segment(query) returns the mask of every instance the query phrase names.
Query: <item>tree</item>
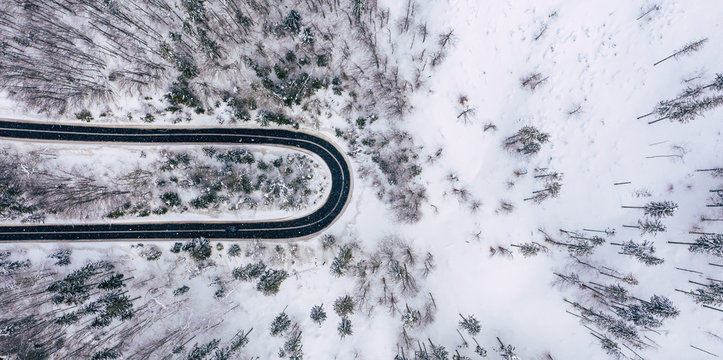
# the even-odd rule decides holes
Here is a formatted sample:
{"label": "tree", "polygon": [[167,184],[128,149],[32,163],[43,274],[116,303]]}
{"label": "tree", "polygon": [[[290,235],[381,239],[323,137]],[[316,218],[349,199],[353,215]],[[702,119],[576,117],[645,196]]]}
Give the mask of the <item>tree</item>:
{"label": "tree", "polygon": [[188,252],[194,260],[199,261],[199,262],[207,259],[211,256],[212,248],[208,240],[204,238],[196,238],[185,243],[181,249],[182,250]]}
{"label": "tree", "polygon": [[352,330],[352,324],[348,317],[342,317],[340,322],[337,328],[340,338],[344,338],[345,336],[352,335],[353,331]]}
{"label": "tree", "polygon": [[676,58],[682,55],[689,54],[697,51],[701,49],[708,40],[708,38],[704,38],[699,40],[688,43],[682,47],[682,48],[671,55],[666,57],[652,65],[655,66],[671,58]]}
{"label": "tree", "polygon": [[284,311],[277,315],[271,324],[270,330],[271,336],[279,336],[283,334],[288,329],[291,324],[291,321],[288,315]]}
{"label": "tree", "polygon": [[616,313],[622,318],[628,321],[632,322],[636,325],[644,327],[655,328],[662,326],[662,321],[654,316],[646,308],[641,305],[636,304],[616,308]]}
{"label": "tree", "polygon": [[279,290],[281,283],[288,277],[288,273],[284,270],[277,270],[271,269],[265,271],[261,276],[257,284],[257,290],[261,291],[265,295],[275,295]]}
{"label": "tree", "polygon": [[295,10],[291,10],[288,14],[284,21],[284,25],[285,29],[295,34],[299,33],[301,29],[301,17],[299,13]]}
{"label": "tree", "polygon": [[666,231],[666,228],[658,218],[650,220],[648,219],[638,221],[638,225],[641,230],[643,234],[650,233],[654,235],[659,232],[663,232]]}
{"label": "tree", "polygon": [[302,333],[300,330],[296,329],[291,332],[289,336],[285,342],[283,348],[280,349],[279,354],[280,357],[288,357],[289,360],[299,360],[303,359],[303,349],[301,341],[301,337]]}
{"label": "tree", "polygon": [[670,201],[663,201],[661,202],[651,202],[647,204],[643,207],[645,214],[651,216],[655,218],[659,218],[668,216],[672,216],[679,206],[675,203]]}
{"label": "tree", "polygon": [[420,311],[416,309],[408,307],[410,306],[406,304],[406,309],[401,318],[403,327],[412,328],[418,326],[421,322],[422,315]]}
{"label": "tree", "polygon": [[107,360],[116,359],[120,357],[120,354],[116,351],[114,349],[104,348],[104,349],[97,352],[91,357],[91,360]]}
{"label": "tree", "polygon": [[428,337],[428,341],[430,345],[429,354],[429,359],[432,360],[448,360],[448,353],[445,347],[441,345],[435,345]]}
{"label": "tree", "polygon": [[462,319],[459,323],[459,327],[467,331],[470,335],[475,336],[480,332],[481,328],[479,321],[472,315],[469,315],[466,317],[461,314],[459,314]]}
{"label": "tree", "polygon": [[340,247],[337,256],[333,260],[331,266],[331,273],[336,276],[342,276],[346,274],[347,269],[353,258],[353,255],[351,246],[347,244]]}
{"label": "tree", "polygon": [[631,240],[621,244],[614,244],[617,245],[622,245],[622,250],[621,254],[629,255],[634,257],[646,265],[658,265],[663,264],[664,260],[653,255],[655,252],[655,248],[652,243],[646,240],[639,244],[634,242]]}
{"label": "tree", "polygon": [[705,234],[695,240],[695,242],[689,246],[689,251],[699,253],[707,253],[719,257],[723,257],[723,234]]}
{"label": "tree", "polygon": [[228,255],[234,257],[239,256],[241,253],[241,249],[239,245],[237,244],[233,244],[229,247],[228,251]]}
{"label": "tree", "polygon": [[70,264],[71,262],[70,257],[72,253],[72,249],[59,249],[55,251],[48,257],[57,259],[55,265],[61,266],[65,266]]}
{"label": "tree", "polygon": [[505,360],[519,360],[519,357],[514,353],[515,348],[511,345],[510,344],[506,345],[498,338],[497,339],[500,345],[501,346],[497,349],[501,357]]}
{"label": "tree", "polygon": [[319,305],[316,305],[312,307],[310,314],[310,318],[316,323],[320,325],[326,320],[327,316],[327,315],[323,308],[323,304]]}
{"label": "tree", "polygon": [[341,317],[345,317],[348,315],[353,314],[354,310],[354,301],[349,295],[345,295],[336,299],[333,306],[334,311]]}
{"label": "tree", "polygon": [[680,312],[674,304],[666,297],[657,295],[653,295],[648,302],[643,302],[643,305],[646,309],[648,311],[659,317],[664,318],[674,318],[678,316]]}
{"label": "tree", "polygon": [[689,292],[684,292],[693,298],[694,302],[700,304],[718,306],[723,304],[723,283],[712,281],[708,284],[698,284],[704,286]]}
{"label": "tree", "polygon": [[550,135],[539,130],[531,126],[525,126],[519,130],[516,134],[505,139],[504,146],[507,149],[514,150],[525,155],[529,155],[537,153],[541,149],[541,145],[548,142]]}
{"label": "tree", "polygon": [[261,276],[266,270],[266,265],[260,260],[256,263],[248,264],[244,266],[236,268],[232,271],[233,277],[237,280],[249,281],[257,278]]}

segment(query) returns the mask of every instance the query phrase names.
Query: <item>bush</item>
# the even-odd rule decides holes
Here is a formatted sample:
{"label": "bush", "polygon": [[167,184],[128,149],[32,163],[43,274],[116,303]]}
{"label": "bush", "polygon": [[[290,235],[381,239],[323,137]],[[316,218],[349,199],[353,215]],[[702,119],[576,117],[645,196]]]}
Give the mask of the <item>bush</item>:
{"label": "bush", "polygon": [[94,119],[90,111],[86,110],[83,110],[75,114],[75,117],[79,120],[87,122],[94,120]]}

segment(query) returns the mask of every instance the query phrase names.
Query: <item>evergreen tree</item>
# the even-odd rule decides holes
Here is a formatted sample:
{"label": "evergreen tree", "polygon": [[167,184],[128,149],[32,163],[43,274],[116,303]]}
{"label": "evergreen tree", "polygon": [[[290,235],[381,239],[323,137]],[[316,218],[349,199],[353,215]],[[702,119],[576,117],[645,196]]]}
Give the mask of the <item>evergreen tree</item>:
{"label": "evergreen tree", "polygon": [[653,316],[647,309],[640,305],[630,305],[622,307],[618,307],[615,309],[617,314],[622,318],[626,320],[634,323],[635,325],[652,328],[657,328],[662,326],[662,321]]}
{"label": "evergreen tree", "polygon": [[309,46],[314,44],[315,40],[313,31],[309,27],[305,27],[301,35],[301,41],[303,45],[305,45]]}
{"label": "evergreen tree", "polygon": [[352,0],[352,13],[356,19],[360,19],[361,16],[364,12],[366,8],[365,0]]}
{"label": "evergreen tree", "polygon": [[428,341],[430,345],[429,353],[430,359],[435,360],[448,360],[448,353],[444,346],[440,345],[436,345],[430,340],[432,339],[428,339]]}
{"label": "evergreen tree", "polygon": [[121,355],[116,351],[112,349],[104,348],[104,349],[97,352],[89,359],[94,360],[105,360],[118,359]]}
{"label": "evergreen tree", "polygon": [[241,253],[241,249],[239,245],[238,244],[234,244],[230,246],[228,250],[228,255],[234,257],[239,256]]}
{"label": "evergreen tree", "polygon": [[233,277],[237,280],[249,281],[253,279],[260,277],[266,270],[266,265],[260,260],[259,262],[246,265],[241,267],[235,268],[232,272]]}
{"label": "evergreen tree", "polygon": [[644,211],[646,215],[651,216],[655,218],[659,218],[668,216],[672,216],[679,206],[675,203],[670,201],[664,201],[662,202],[650,202],[644,206]]}
{"label": "evergreen tree", "polygon": [[352,330],[352,324],[348,317],[342,317],[340,322],[337,328],[339,334],[342,339],[346,336],[351,335],[352,335],[353,331]]}
{"label": "evergreen tree", "polygon": [[712,281],[706,286],[705,284],[703,288],[699,288],[687,293],[689,296],[693,297],[694,301],[699,304],[718,306],[723,304],[723,283]]}
{"label": "evergreen tree", "polygon": [[299,13],[295,10],[291,10],[288,14],[284,21],[284,25],[285,29],[295,34],[299,33],[301,29],[301,17]]}
{"label": "evergreen tree", "polygon": [[652,220],[647,219],[643,220],[639,220],[638,225],[641,230],[643,234],[650,233],[654,235],[659,232],[662,232],[666,231],[666,228],[659,219],[654,219]]}
{"label": "evergreen tree", "polygon": [[208,240],[204,238],[196,238],[184,244],[181,250],[189,252],[192,258],[197,261],[202,261],[207,259],[211,256],[212,248]]}
{"label": "evergreen tree", "polygon": [[501,357],[505,360],[519,360],[519,357],[514,353],[515,348],[511,345],[510,344],[506,345],[498,338],[497,339],[500,344],[498,351]]}
{"label": "evergreen tree", "polygon": [[689,246],[689,251],[699,253],[706,253],[720,257],[723,257],[723,234],[706,234],[696,239],[694,243]]}
{"label": "evergreen tree", "polygon": [[600,337],[595,335],[600,341],[601,347],[607,354],[616,359],[619,359],[622,355],[621,349],[617,343],[606,337]]}
{"label": "evergreen tree", "polygon": [[99,283],[97,287],[100,289],[108,291],[109,290],[113,290],[125,286],[123,283],[124,274],[112,274],[107,278]]}
{"label": "evergreen tree", "polygon": [[470,335],[475,336],[480,332],[481,328],[479,321],[472,315],[466,317],[461,314],[458,315],[463,319],[459,323],[459,327],[467,331]]}
{"label": "evergreen tree", "polygon": [[275,295],[279,290],[281,283],[288,277],[288,273],[284,270],[277,270],[271,269],[265,271],[261,276],[257,284],[257,290],[262,292],[265,295]]}
{"label": "evergreen tree", "polygon": [[323,304],[321,305],[317,305],[313,306],[311,310],[310,317],[314,322],[320,325],[326,320],[327,316],[326,312],[323,309]]}
{"label": "evergreen tree", "polygon": [[275,317],[271,324],[270,330],[271,336],[279,336],[285,332],[289,327],[291,325],[291,321],[288,315],[284,311]]}
{"label": "evergreen tree", "polygon": [[504,143],[505,148],[514,150],[525,155],[530,155],[538,152],[541,148],[542,144],[549,142],[550,135],[539,130],[531,126],[525,126],[519,130],[516,134],[507,138]]}
{"label": "evergreen tree", "polygon": [[334,311],[341,317],[345,317],[348,315],[353,314],[354,310],[354,303],[353,299],[349,295],[345,295],[336,299],[333,306]]}
{"label": "evergreen tree", "polygon": [[331,273],[336,276],[341,276],[345,275],[349,265],[352,261],[353,257],[352,249],[350,245],[344,245],[339,248],[338,254],[333,260],[331,266]]}
{"label": "evergreen tree", "polygon": [[[72,253],[72,249],[59,249],[55,251],[48,257],[57,259],[55,265],[61,266],[65,266],[70,264],[71,262],[70,257]],[[0,206],[2,206],[1,203]]]}
{"label": "evergreen tree", "polygon": [[421,313],[419,310],[409,307],[409,305],[406,305],[406,309],[401,318],[403,326],[408,328],[412,328],[418,326],[421,322],[421,317],[422,319]]}
{"label": "evergreen tree", "polygon": [[646,240],[639,244],[635,243],[631,240],[622,244],[622,254],[629,255],[634,257],[644,264],[649,266],[662,264],[664,260],[653,255],[655,253],[655,249],[652,243]]}
{"label": "evergreen tree", "polygon": [[302,331],[298,330],[293,331],[284,343],[284,347],[280,349],[279,354],[280,357],[288,357],[289,360],[299,360],[303,359],[303,350],[301,340]]}
{"label": "evergreen tree", "polygon": [[643,306],[651,313],[662,318],[674,318],[678,316],[680,312],[674,304],[666,297],[657,295],[653,295],[648,302],[643,302]]}
{"label": "evergreen tree", "polygon": [[193,348],[186,358],[188,360],[201,360],[213,352],[213,350],[217,349],[220,342],[220,339],[214,339],[208,343],[200,346],[196,345]]}

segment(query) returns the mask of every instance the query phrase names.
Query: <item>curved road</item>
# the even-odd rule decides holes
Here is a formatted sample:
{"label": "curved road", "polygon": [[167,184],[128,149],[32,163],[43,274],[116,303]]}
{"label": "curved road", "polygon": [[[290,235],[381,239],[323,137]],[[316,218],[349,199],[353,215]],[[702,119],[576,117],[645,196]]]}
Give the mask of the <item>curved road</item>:
{"label": "curved road", "polygon": [[202,144],[233,144],[285,146],[307,150],[319,156],[327,165],[331,173],[332,183],[328,199],[319,209],[305,216],[287,220],[274,220],[259,222],[228,221],[224,222],[119,223],[115,224],[37,225],[0,226],[0,241],[52,240],[116,240],[147,239],[187,239],[197,237],[232,239],[281,239],[302,237],[316,233],[331,225],[345,208],[351,189],[351,177],[349,166],[341,152],[328,141],[306,133],[276,129],[201,128],[195,129],[107,127],[47,124],[28,122],[0,121],[0,138],[23,139],[92,143],[135,143],[170,144],[179,143]]}

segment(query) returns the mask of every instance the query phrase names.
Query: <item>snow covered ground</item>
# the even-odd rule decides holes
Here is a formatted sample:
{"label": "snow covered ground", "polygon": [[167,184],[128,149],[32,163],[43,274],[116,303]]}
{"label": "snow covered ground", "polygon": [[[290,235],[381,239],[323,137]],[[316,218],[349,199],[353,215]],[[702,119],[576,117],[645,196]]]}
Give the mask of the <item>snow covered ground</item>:
{"label": "snow covered ground", "polygon": [[[464,334],[471,347],[459,347],[462,342],[456,330],[460,314],[474,314],[483,327],[476,340],[489,351],[488,358],[498,359],[497,338],[515,346],[520,359],[607,359],[597,340],[572,313],[580,313],[564,301],[593,302],[589,291],[561,285],[555,273],[577,272],[584,280],[612,284],[613,280],[581,267],[561,248],[546,243],[541,230],[558,240],[565,238],[559,231],[616,230],[586,261],[634,275],[640,284],[626,287],[631,295],[645,300],[655,294],[669,297],[681,313],[660,328],[640,333],[650,346],[640,349],[621,349],[627,359],[707,359],[715,357],[691,346],[723,357],[723,313],[695,304],[689,296],[675,290],[693,290],[692,281],[707,282],[706,278],[723,279],[723,268],[707,264],[723,262],[711,255],[691,254],[685,246],[670,244],[666,241],[692,241],[696,236],[689,231],[723,233],[723,222],[700,221],[704,218],[721,218],[721,210],[704,206],[721,182],[699,170],[723,165],[721,107],[684,124],[637,117],[653,111],[658,101],[674,98],[688,86],[709,84],[723,68],[718,67],[723,56],[723,10],[717,0],[681,1],[496,1],[454,0],[417,3],[417,14],[436,30],[454,29],[454,47],[423,88],[412,96],[413,111],[396,125],[411,133],[424,150],[423,158],[443,148],[439,161],[424,163],[422,176],[428,197],[419,223],[399,224],[376,196],[376,189],[362,179],[355,179],[351,202],[343,216],[327,232],[343,243],[356,242],[368,261],[380,241],[393,235],[411,244],[420,256],[428,251],[434,255],[435,268],[427,278],[418,278],[420,293],[401,301],[420,308],[430,292],[436,305],[436,320],[412,334],[420,342],[432,341],[471,358],[477,358],[471,338]],[[336,297],[357,292],[355,280],[330,276],[329,268],[336,251],[322,250],[320,238],[299,244],[300,255],[274,263],[292,274],[271,300],[244,283],[229,282],[222,301],[213,298],[212,281],[254,258],[228,258],[224,252],[214,252],[215,266],[201,272],[167,252],[171,244],[157,243],[164,253],[159,262],[147,262],[126,244],[73,244],[73,265],[97,258],[133,258],[135,277],[168,274],[168,290],[189,282],[194,302],[186,302],[189,323],[229,319],[217,334],[229,339],[240,327],[254,328],[246,351],[262,359],[275,358],[283,340],[268,336],[268,325],[283,308],[303,329],[303,350],[307,359],[392,359],[400,351],[400,312],[390,316],[383,305],[352,315],[354,333],[340,340],[336,328],[339,318],[330,310]],[[626,228],[644,217],[641,209],[622,209],[667,199],[680,205],[674,216],[663,219],[667,232],[642,236],[638,229]],[[550,141],[534,156],[520,156],[502,148],[503,141],[527,124],[550,134]],[[645,266],[609,242],[653,240],[662,265]],[[525,200],[544,185],[533,177],[540,168],[564,174],[560,195],[537,204]],[[0,248],[33,257],[35,263],[43,263],[56,244],[13,245],[3,244]],[[532,241],[547,245],[552,252],[526,258],[512,246]],[[702,49],[653,65],[687,44],[707,37]],[[308,309],[323,302],[330,318],[321,327],[311,322]],[[392,10],[391,18],[403,17],[407,2],[383,1]],[[539,73],[544,80],[533,89],[520,85],[532,73]],[[331,139],[334,135],[329,125],[341,122],[338,114],[319,127]],[[10,103],[2,112],[9,117],[20,110]],[[501,201],[513,205],[511,211],[501,209]],[[500,253],[498,246],[512,251],[511,256]],[[472,209],[473,200],[481,201],[480,209]],[[173,298],[158,298],[167,307]],[[196,341],[201,342],[214,335],[204,334]],[[457,116],[470,108],[469,118]],[[465,188],[468,200],[459,194]]]}

